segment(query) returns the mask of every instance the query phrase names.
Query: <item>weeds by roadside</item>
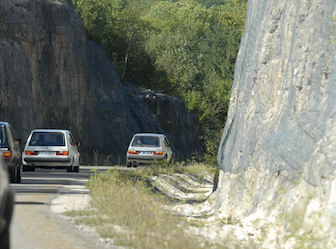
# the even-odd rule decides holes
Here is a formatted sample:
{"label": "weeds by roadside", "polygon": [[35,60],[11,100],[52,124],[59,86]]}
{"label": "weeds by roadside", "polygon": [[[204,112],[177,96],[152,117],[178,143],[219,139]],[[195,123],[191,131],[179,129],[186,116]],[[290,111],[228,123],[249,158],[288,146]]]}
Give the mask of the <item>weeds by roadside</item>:
{"label": "weeds by roadside", "polygon": [[190,231],[190,226],[199,229],[203,229],[203,217],[199,220],[189,220],[180,213],[173,214],[162,207],[170,201],[165,195],[155,193],[149,188],[146,180],[150,177],[162,174],[173,174],[177,173],[186,174],[195,174],[202,175],[201,172],[208,172],[210,168],[205,165],[197,164],[188,167],[181,165],[167,167],[163,165],[147,167],[142,167],[134,171],[124,171],[117,168],[98,174],[94,171],[88,182],[87,186],[91,191],[92,202],[91,203],[91,209],[82,211],[69,211],[66,215],[75,216],[78,223],[83,223],[89,226],[95,227],[99,235],[106,238],[112,238],[116,244],[126,246],[125,248],[165,248],[178,249],[183,248],[187,249],[206,248],[245,248],[243,247],[228,247],[224,242],[222,243],[206,239],[201,235],[197,235]]}
{"label": "weeds by roadside", "polygon": [[[138,181],[136,177],[127,177],[123,171],[115,170],[99,174],[95,174],[89,179],[88,187],[91,191],[93,210],[84,212],[80,211],[78,214],[83,216],[77,220],[91,226],[96,226],[99,234],[103,237],[114,238],[117,244],[129,246],[135,248],[200,248],[200,241],[192,235],[185,233],[183,225],[186,221],[177,215],[172,215],[162,208],[162,204],[166,201],[164,197],[160,195],[154,194],[149,190],[143,181]],[[114,224],[112,226],[106,224]],[[207,247],[211,245],[203,245]]]}
{"label": "weeds by roadside", "polygon": [[[193,164],[188,166],[184,166],[185,164],[184,162],[175,164],[176,165],[172,165],[166,162],[160,162],[156,164],[153,164],[149,167],[142,167],[135,171],[125,172],[124,173],[126,178],[130,178],[136,180],[142,179],[143,180],[147,179],[148,177],[157,176],[161,174],[170,175],[177,174],[175,173],[184,174],[194,174],[199,176],[197,177],[201,177],[203,174],[210,173],[214,173],[215,169],[204,164],[199,163],[197,164]],[[119,176],[122,177],[122,175]]]}

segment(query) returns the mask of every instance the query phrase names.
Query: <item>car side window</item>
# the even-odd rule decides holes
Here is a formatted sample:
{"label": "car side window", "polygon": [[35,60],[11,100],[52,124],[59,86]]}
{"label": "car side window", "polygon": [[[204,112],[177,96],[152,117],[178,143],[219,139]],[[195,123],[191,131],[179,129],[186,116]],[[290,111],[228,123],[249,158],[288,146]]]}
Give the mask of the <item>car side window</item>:
{"label": "car side window", "polygon": [[9,126],[12,139],[15,140],[16,140],[15,137],[14,133],[11,126]]}
{"label": "car side window", "polygon": [[18,151],[19,149],[19,145],[18,147],[19,143],[15,141],[17,140],[16,139],[14,133],[14,132],[11,126],[9,126],[9,134],[10,132],[9,138],[10,136],[14,143],[14,150]]}
{"label": "car side window", "polygon": [[72,146],[76,146],[75,140],[74,139],[71,133],[68,134],[68,135],[70,143]]}
{"label": "car side window", "polygon": [[165,147],[169,147],[169,143],[166,137],[163,138]]}
{"label": "car side window", "polygon": [[0,132],[0,143],[3,144],[5,143],[5,134],[4,127],[2,124]]}

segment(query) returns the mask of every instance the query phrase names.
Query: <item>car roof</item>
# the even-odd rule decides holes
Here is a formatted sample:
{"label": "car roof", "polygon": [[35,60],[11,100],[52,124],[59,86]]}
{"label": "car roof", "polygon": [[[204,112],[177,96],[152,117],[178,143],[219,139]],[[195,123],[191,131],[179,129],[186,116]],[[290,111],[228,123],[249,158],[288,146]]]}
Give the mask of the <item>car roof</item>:
{"label": "car roof", "polygon": [[63,132],[68,133],[69,131],[70,130],[58,129],[35,129],[31,131],[31,133],[36,132]]}
{"label": "car roof", "polygon": [[8,126],[10,124],[8,122],[0,121],[0,125],[4,125]]}
{"label": "car roof", "polygon": [[164,137],[165,135],[164,134],[150,133],[136,133],[134,136],[140,135],[145,136],[157,136]]}

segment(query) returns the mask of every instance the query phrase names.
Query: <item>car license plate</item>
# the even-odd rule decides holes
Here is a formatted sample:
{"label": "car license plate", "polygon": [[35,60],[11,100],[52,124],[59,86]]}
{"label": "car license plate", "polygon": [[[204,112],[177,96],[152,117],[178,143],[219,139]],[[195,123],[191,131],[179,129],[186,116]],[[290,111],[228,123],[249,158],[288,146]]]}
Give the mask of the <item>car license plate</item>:
{"label": "car license plate", "polygon": [[150,155],[154,152],[148,151],[139,151],[139,154],[143,154]]}
{"label": "car license plate", "polygon": [[53,151],[39,151],[39,154],[44,155],[55,155],[55,152]]}

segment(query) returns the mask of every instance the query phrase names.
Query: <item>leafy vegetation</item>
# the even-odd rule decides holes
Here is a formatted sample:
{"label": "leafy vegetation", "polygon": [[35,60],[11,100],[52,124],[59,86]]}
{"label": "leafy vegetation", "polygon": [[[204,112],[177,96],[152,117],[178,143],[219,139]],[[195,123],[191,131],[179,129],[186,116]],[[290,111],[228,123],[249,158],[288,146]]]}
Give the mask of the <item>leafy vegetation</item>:
{"label": "leafy vegetation", "polygon": [[87,32],[88,38],[98,43],[113,62],[123,82],[130,82],[135,86],[147,88],[182,98],[191,112],[196,113],[200,116],[202,138],[207,152],[206,161],[214,165],[222,127],[226,119],[227,112],[234,72],[234,66],[244,25],[247,5],[246,1],[240,0],[213,0],[209,1],[201,0],[158,1],[150,0],[73,0],[82,18]]}

